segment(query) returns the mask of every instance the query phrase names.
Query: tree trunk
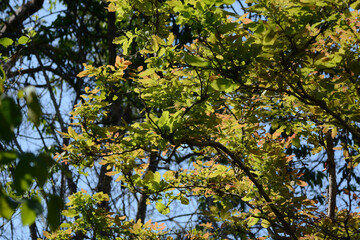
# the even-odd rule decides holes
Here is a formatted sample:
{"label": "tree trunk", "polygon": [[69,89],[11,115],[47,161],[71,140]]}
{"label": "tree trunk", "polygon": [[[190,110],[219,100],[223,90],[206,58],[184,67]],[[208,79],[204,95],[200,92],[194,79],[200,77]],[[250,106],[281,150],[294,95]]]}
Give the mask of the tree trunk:
{"label": "tree trunk", "polygon": [[335,216],[336,200],[337,185],[336,178],[336,168],[334,154],[334,149],[333,151],[334,145],[333,140],[331,136],[331,132],[328,132],[326,136],[326,144],[325,142],[326,147],[327,157],[328,157],[327,161],[329,177],[328,201],[328,207],[327,214],[329,218],[334,219]]}
{"label": "tree trunk", "polygon": [[29,226],[30,234],[32,240],[36,240],[38,239],[37,234],[36,230],[37,232],[36,224],[34,223]]}
{"label": "tree trunk", "polygon": [[[144,223],[146,216],[146,212],[147,206],[146,202],[148,198],[148,195],[144,194],[142,194],[138,203],[138,206],[136,218],[136,222],[140,219],[142,223]],[[146,173],[149,171],[155,172],[157,169],[158,164],[159,162],[156,156],[156,154],[155,152],[151,152],[149,158],[149,166],[147,170],[146,169]]]}

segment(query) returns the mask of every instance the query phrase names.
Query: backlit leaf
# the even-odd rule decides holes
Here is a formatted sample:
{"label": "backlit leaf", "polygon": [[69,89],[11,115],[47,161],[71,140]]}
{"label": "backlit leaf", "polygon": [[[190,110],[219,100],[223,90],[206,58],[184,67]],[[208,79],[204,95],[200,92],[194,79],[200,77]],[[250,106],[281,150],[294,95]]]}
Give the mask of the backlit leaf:
{"label": "backlit leaf", "polygon": [[42,213],[42,208],[40,202],[36,199],[32,199],[34,198],[26,200],[24,203],[23,202],[20,208],[21,212],[21,218],[23,225],[30,225],[35,222],[36,216]]}
{"label": "backlit leaf", "polygon": [[232,91],[236,88],[236,84],[233,83],[232,80],[223,78],[218,78],[214,80],[213,80],[210,85],[214,90],[219,91],[231,92]]}
{"label": "backlit leaf", "polygon": [[210,62],[207,60],[203,58],[186,53],[185,52],[185,57],[184,59],[186,63],[192,66],[197,67],[207,67],[211,66]]}
{"label": "backlit leaf", "polygon": [[21,36],[18,40],[17,43],[20,44],[25,44],[29,42],[31,40],[29,38],[25,36]]}
{"label": "backlit leaf", "polygon": [[0,38],[0,45],[4,46],[6,48],[11,45],[13,44],[13,40],[9,38],[5,37],[4,38]]}
{"label": "backlit leaf", "polygon": [[161,201],[160,199],[157,203],[156,201],[156,208],[161,214],[165,215],[169,213],[170,211],[170,209],[165,205],[161,202]]}
{"label": "backlit leaf", "polygon": [[248,227],[252,227],[253,226],[259,222],[259,218],[255,217],[251,217],[249,218],[247,223]]}

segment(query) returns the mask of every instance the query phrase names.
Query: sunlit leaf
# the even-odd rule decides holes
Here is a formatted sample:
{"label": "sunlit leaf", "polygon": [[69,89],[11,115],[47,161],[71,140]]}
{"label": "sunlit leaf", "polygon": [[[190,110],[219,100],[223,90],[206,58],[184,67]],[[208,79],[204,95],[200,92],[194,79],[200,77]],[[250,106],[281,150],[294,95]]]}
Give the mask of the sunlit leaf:
{"label": "sunlit leaf", "polygon": [[4,38],[0,38],[0,45],[4,46],[6,48],[11,45],[13,44],[13,40],[9,38],[5,37]]}
{"label": "sunlit leaf", "polygon": [[159,212],[160,213],[164,215],[168,214],[170,211],[170,209],[165,205],[161,202],[161,201],[160,199],[157,203],[156,201],[156,208]]}
{"label": "sunlit leaf", "polygon": [[29,38],[25,36],[21,36],[18,40],[17,43],[20,44],[25,44],[29,42],[31,40]]}
{"label": "sunlit leaf", "polygon": [[223,78],[218,78],[214,80],[213,80],[210,85],[214,90],[219,91],[231,92],[232,91],[236,88],[236,84],[234,84],[232,80]]}
{"label": "sunlit leaf", "polygon": [[248,227],[252,227],[253,226],[259,222],[259,218],[255,217],[251,217],[249,218],[247,223]]}

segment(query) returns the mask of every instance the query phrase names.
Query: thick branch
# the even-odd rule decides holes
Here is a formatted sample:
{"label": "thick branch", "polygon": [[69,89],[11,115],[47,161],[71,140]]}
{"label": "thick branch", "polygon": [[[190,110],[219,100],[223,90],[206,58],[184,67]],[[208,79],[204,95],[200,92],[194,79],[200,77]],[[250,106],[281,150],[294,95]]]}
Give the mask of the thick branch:
{"label": "thick branch", "polygon": [[30,232],[31,240],[36,240],[38,239],[36,230],[37,228],[35,223],[34,223],[30,225],[29,228]]}
{"label": "thick branch", "polygon": [[9,35],[22,29],[22,25],[23,21],[42,8],[44,1],[45,0],[32,0],[22,5],[16,12],[16,14],[11,16],[8,21],[3,27],[0,31],[0,38]]}
{"label": "thick branch", "polygon": [[[294,96],[298,98],[298,99],[306,104],[310,104],[314,106],[318,106],[328,114],[334,118],[335,120],[352,134],[356,142],[360,142],[360,133],[359,129],[356,125],[352,125],[342,118],[341,115],[336,113],[335,111],[331,110],[324,100],[319,100],[311,96],[307,93],[304,91],[300,94],[294,86],[293,88],[294,92],[295,92],[300,95],[299,96],[293,93],[290,93]],[[305,100],[307,100],[310,102],[305,102]]]}
{"label": "thick branch", "polygon": [[116,31],[115,22],[115,12],[108,12],[108,41],[109,59],[109,63],[110,65],[114,65],[115,64],[116,54],[116,45],[112,43],[115,38]]}
{"label": "thick branch", "polygon": [[22,69],[17,71],[11,72],[8,73],[7,77],[10,78],[15,77],[19,75],[30,74],[34,74],[40,72],[42,72],[44,70],[49,71],[62,77],[63,78],[67,78],[63,74],[55,69],[54,69],[50,66],[42,66],[44,67],[39,67],[26,69]]}
{"label": "thick branch", "polygon": [[335,216],[336,200],[337,185],[336,180],[336,168],[333,148],[334,148],[333,140],[329,131],[326,135],[326,146],[327,158],[328,156],[327,162],[329,175],[329,179],[328,200],[328,209],[327,213],[328,217],[334,219]]}

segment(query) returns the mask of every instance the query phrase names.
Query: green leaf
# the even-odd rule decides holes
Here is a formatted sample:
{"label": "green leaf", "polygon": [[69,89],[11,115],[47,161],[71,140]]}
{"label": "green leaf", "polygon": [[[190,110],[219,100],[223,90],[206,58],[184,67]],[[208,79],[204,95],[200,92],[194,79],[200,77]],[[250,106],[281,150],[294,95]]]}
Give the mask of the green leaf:
{"label": "green leaf", "polygon": [[7,122],[11,124],[12,127],[16,127],[19,126],[22,120],[22,116],[21,113],[20,108],[15,102],[12,98],[6,97],[0,101],[0,109],[4,116]]}
{"label": "green leaf", "polygon": [[1,38],[0,41],[0,45],[2,45],[6,48],[9,46],[13,44],[13,40],[9,38],[5,37],[3,38]]}
{"label": "green leaf", "polygon": [[235,0],[222,0],[221,2],[224,4],[230,5],[234,4]]}
{"label": "green leaf", "polygon": [[26,200],[20,207],[21,211],[21,218],[23,225],[30,225],[35,222],[36,216],[42,213],[42,208],[40,202],[35,198],[34,198]]}
{"label": "green leaf", "polygon": [[360,0],[358,0],[356,1],[350,5],[351,8],[355,10],[356,10],[360,9]]}
{"label": "green leaf", "polygon": [[220,33],[224,34],[225,33],[232,31],[238,26],[238,23],[231,22],[233,23],[228,23],[220,26],[219,29]]}
{"label": "green leaf", "polygon": [[0,100],[0,124],[1,128],[0,135],[0,139],[4,140],[5,142],[9,142],[13,139],[14,135],[14,130],[21,122],[22,117],[21,112],[19,107],[14,101],[14,100],[8,97],[6,97]]}
{"label": "green leaf", "polygon": [[180,200],[182,204],[187,205],[189,204],[189,199],[185,197],[181,196]]}
{"label": "green leaf", "polygon": [[210,62],[207,60],[203,58],[185,53],[185,55],[184,59],[186,63],[192,66],[197,67],[207,67],[211,66]]}
{"label": "green leaf", "polygon": [[273,32],[272,30],[268,32],[265,36],[263,40],[263,44],[266,46],[270,46],[274,45],[277,38],[277,36],[274,31]]}
{"label": "green leaf", "polygon": [[31,40],[29,38],[25,36],[21,36],[18,40],[17,43],[20,44],[25,44],[29,42]]}
{"label": "green leaf", "polygon": [[31,121],[37,126],[39,126],[40,122],[40,117],[41,119],[42,113],[41,106],[37,96],[36,93],[35,87],[31,86],[27,86],[25,90],[25,98],[28,108],[28,116],[30,120]]}
{"label": "green leaf", "polygon": [[72,225],[73,224],[67,223],[63,223],[59,226],[62,228],[70,228]]}
{"label": "green leaf", "polygon": [[51,195],[49,196],[48,207],[48,222],[52,231],[56,230],[60,224],[61,211],[63,207],[63,202],[62,198],[56,195]]}
{"label": "green leaf", "polygon": [[31,153],[23,153],[19,155],[19,163],[17,164],[13,173],[14,187],[17,193],[22,194],[26,192],[30,187],[34,180],[34,168],[30,165],[32,164],[36,161],[35,156]]}
{"label": "green leaf", "polygon": [[13,151],[0,151],[0,166],[3,165],[9,165],[15,162],[15,161],[17,157],[17,153]]}
{"label": "green leaf", "polygon": [[157,52],[159,48],[159,43],[158,45],[157,39],[155,35],[153,35],[152,38],[152,49],[156,52]]}
{"label": "green leaf", "polygon": [[249,193],[241,199],[242,201],[246,202],[252,200],[254,198],[254,194],[253,193]]}
{"label": "green leaf", "polygon": [[301,146],[300,142],[300,138],[299,137],[295,137],[292,141],[293,146],[297,147],[295,148],[300,148]]}
{"label": "green leaf", "polygon": [[9,220],[15,211],[17,204],[17,203],[12,200],[6,195],[5,191],[1,188],[0,191],[0,217],[3,217]]}
{"label": "green leaf", "polygon": [[161,174],[159,172],[155,172],[154,175],[154,181],[158,183],[160,183],[161,179]]}
{"label": "green leaf", "polygon": [[260,218],[254,217],[250,217],[248,220],[248,224],[247,222],[248,227],[251,227],[258,223],[259,219]]}
{"label": "green leaf", "polygon": [[[220,6],[226,4],[226,5],[230,5],[234,3],[236,1],[232,0],[216,0],[215,3],[216,6]],[[209,3],[215,2],[213,1],[209,1]]]}
{"label": "green leaf", "polygon": [[175,177],[175,172],[173,171],[168,171],[164,173],[163,176],[166,181],[170,181],[174,179]]}
{"label": "green leaf", "polygon": [[232,80],[228,79],[220,78],[218,78],[213,81],[212,81],[210,85],[214,90],[219,91],[231,92],[232,91],[235,89],[236,89],[236,84],[234,84]]}
{"label": "green leaf", "polygon": [[227,208],[223,208],[223,210],[222,208],[219,214],[220,218],[223,219],[229,219],[230,215],[231,215],[230,210],[229,212]]}
{"label": "green leaf", "polygon": [[[48,176],[48,164],[51,160],[52,161],[51,157],[47,156],[44,155],[46,154],[42,154],[41,157],[38,157],[34,158],[33,174],[37,181],[40,187],[41,187],[46,183]],[[46,159],[46,158],[50,158],[51,159]]]}
{"label": "green leaf", "polygon": [[66,209],[68,210],[63,210],[62,212],[62,216],[63,214],[66,218],[67,217],[71,218],[79,215],[79,213],[74,209]]}
{"label": "green leaf", "polygon": [[161,202],[161,198],[156,204],[156,208],[159,212],[160,213],[164,215],[168,214],[170,211],[170,209],[165,205]]}
{"label": "green leaf", "polygon": [[169,111],[164,111],[158,121],[159,128],[160,127],[161,127],[167,124],[168,124],[169,120],[169,113],[170,115]]}
{"label": "green leaf", "polygon": [[151,68],[150,68],[148,69],[147,69],[139,74],[139,77],[143,77],[148,76],[155,72],[155,69]]}
{"label": "green leaf", "polygon": [[70,137],[76,140],[78,134],[76,133],[74,129],[70,126],[68,128],[68,133]]}
{"label": "green leaf", "polygon": [[4,85],[6,78],[6,76],[5,71],[4,71],[2,66],[0,64],[0,94],[3,94],[4,90]]}
{"label": "green leaf", "polygon": [[270,227],[270,222],[265,219],[262,219],[261,224],[262,227],[266,228]]}
{"label": "green leaf", "polygon": [[154,174],[150,169],[145,175],[143,179],[145,183],[146,182],[149,182],[153,180],[154,178]]}

